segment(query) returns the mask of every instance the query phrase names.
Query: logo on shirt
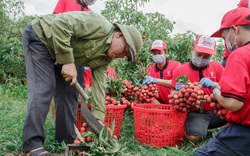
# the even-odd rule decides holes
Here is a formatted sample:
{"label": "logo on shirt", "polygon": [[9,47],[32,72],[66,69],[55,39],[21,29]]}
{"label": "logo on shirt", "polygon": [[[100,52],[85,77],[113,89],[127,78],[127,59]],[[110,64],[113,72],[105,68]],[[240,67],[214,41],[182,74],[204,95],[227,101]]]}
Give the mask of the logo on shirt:
{"label": "logo on shirt", "polygon": [[210,72],[210,76],[213,77],[214,77],[214,72]]}
{"label": "logo on shirt", "polygon": [[166,74],[166,79],[169,79],[167,80],[172,79],[172,73],[169,71],[167,71]]}
{"label": "logo on shirt", "polygon": [[210,72],[210,77],[209,77],[212,81],[216,81],[216,76],[214,72]]}

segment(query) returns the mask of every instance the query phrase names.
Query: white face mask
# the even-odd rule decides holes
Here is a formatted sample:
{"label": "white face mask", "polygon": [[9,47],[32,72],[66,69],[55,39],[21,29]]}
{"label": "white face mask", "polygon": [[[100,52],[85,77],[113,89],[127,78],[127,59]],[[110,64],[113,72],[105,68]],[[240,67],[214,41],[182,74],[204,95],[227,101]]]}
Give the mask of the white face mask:
{"label": "white face mask", "polygon": [[191,60],[193,63],[199,67],[202,67],[207,65],[210,61],[210,59],[204,59],[194,56],[193,56]]}
{"label": "white face mask", "polygon": [[228,48],[228,50],[230,53],[239,48],[238,47],[238,46],[236,42],[237,38],[237,35],[235,36],[233,46],[229,41],[229,36],[231,32],[231,29],[230,29],[228,34],[225,40],[227,48]]}
{"label": "white face mask", "polygon": [[84,2],[87,6],[92,5],[97,1],[95,0],[84,0]]}
{"label": "white face mask", "polygon": [[157,63],[163,63],[165,59],[164,55],[153,55],[152,57],[154,62]]}

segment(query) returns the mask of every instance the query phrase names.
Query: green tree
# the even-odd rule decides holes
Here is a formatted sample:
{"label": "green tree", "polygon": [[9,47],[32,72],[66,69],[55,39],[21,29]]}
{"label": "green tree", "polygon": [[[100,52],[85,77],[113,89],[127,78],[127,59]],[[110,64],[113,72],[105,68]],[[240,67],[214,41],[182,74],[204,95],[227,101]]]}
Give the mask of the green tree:
{"label": "green tree", "polygon": [[[153,63],[151,57],[149,50],[153,41],[159,39],[166,41],[168,45],[168,51],[169,53],[168,58],[172,60],[176,60],[182,63],[189,61],[191,54],[191,48],[198,34],[188,30],[185,34],[177,34],[173,35],[172,32],[174,27],[173,23],[164,16],[164,15],[157,12],[153,13],[144,13],[138,9],[143,8],[146,3],[150,2],[150,0],[125,0],[127,1],[119,0],[111,0],[105,2],[105,10],[102,11],[102,14],[113,23],[117,22],[121,24],[131,25],[136,27],[141,33],[144,41],[143,48],[137,55],[136,61],[132,63],[129,63],[122,59],[115,60],[111,65],[116,71],[118,75],[130,80],[135,83],[140,80],[146,75],[146,71],[147,67]],[[220,61],[223,51],[223,46],[220,41],[217,50],[217,55],[213,57],[213,60]]]}
{"label": "green tree", "polygon": [[171,40],[168,41],[168,45],[169,57],[170,58],[174,60],[176,60],[182,63],[188,62],[191,56],[191,48],[197,36],[198,35],[191,31],[187,31],[186,33],[182,34],[179,33],[173,36]]}
{"label": "green tree", "polygon": [[24,11],[24,5],[23,1],[19,0],[3,0],[1,1],[0,2],[0,39],[1,37],[0,44],[0,82],[3,83],[9,83],[16,84],[25,83],[26,81],[25,76],[26,78],[23,51],[21,41],[22,34],[23,28],[32,17],[28,16],[25,16]]}
{"label": "green tree", "polygon": [[102,14],[113,23],[117,22],[121,24],[131,25],[136,27],[145,37],[143,37],[144,43],[142,50],[137,54],[137,58],[135,62],[129,63],[123,59],[116,60],[112,63],[112,67],[116,70],[118,76],[122,76],[127,79],[129,79],[135,83],[140,80],[145,76],[146,72],[146,68],[152,63],[151,56],[149,52],[150,47],[154,39],[158,39],[167,40],[173,29],[173,25],[169,20],[165,18],[165,16],[159,13],[149,13],[145,14],[141,11],[139,11],[139,7],[143,7],[149,0],[129,0],[125,1],[121,0],[112,0],[106,2],[105,6],[105,10],[102,11]]}

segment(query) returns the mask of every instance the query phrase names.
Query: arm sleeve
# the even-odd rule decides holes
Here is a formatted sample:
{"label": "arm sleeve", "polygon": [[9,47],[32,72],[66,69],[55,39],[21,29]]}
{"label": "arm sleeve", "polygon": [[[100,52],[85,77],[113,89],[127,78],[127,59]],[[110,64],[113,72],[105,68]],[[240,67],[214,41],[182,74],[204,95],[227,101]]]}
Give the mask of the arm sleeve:
{"label": "arm sleeve", "polygon": [[106,72],[108,68],[108,65],[96,69],[92,69],[92,89],[91,87],[92,93],[92,104],[93,108],[92,112],[95,117],[99,119],[104,120],[105,112],[105,88],[106,76]]}
{"label": "arm sleeve", "polygon": [[[74,59],[73,50],[71,46],[70,41],[72,37],[74,32],[73,27],[67,20],[63,20],[62,18],[55,18],[52,22],[51,26],[53,37],[52,35],[56,59],[58,63],[62,64],[73,63],[74,61]],[[67,61],[64,59],[67,58]]]}
{"label": "arm sleeve", "polygon": [[94,14],[83,16],[84,12],[72,12],[70,13],[62,14],[57,16],[53,20],[51,24],[52,38],[54,46],[55,53],[56,59],[59,64],[63,64],[72,63],[74,62],[74,59],[73,50],[71,46],[71,39],[89,40],[93,39],[100,38],[109,34],[113,27],[113,25],[101,16]]}
{"label": "arm sleeve", "polygon": [[[227,66],[219,83],[221,87],[221,95],[227,97],[236,99],[243,102],[246,100],[247,92],[247,85],[249,81],[249,73],[248,73],[244,64],[236,58],[233,58],[237,56],[230,56],[228,60]],[[233,71],[238,71],[236,72],[231,72]],[[232,54],[229,55],[233,55],[233,52]]]}

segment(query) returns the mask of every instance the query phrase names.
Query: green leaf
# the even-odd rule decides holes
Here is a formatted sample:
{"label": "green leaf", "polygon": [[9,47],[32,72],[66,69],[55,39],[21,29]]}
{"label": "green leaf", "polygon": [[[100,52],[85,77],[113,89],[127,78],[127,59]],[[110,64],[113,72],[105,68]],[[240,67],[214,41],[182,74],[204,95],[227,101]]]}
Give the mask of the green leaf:
{"label": "green leaf", "polygon": [[187,74],[183,75],[181,75],[175,79],[177,80],[175,81],[185,84],[186,86],[189,82]]}
{"label": "green leaf", "polygon": [[88,132],[85,132],[84,137],[93,136],[94,136],[94,133],[90,131],[86,131]]}
{"label": "green leaf", "polygon": [[112,121],[112,126],[110,131],[110,135],[113,136],[115,127],[115,120]]}
{"label": "green leaf", "polygon": [[203,108],[202,104],[199,104],[200,112],[202,113],[203,112]]}
{"label": "green leaf", "polygon": [[78,129],[75,125],[74,123],[74,126],[75,132],[77,136],[81,142],[85,143],[85,142],[80,133]]}
{"label": "green leaf", "polygon": [[108,140],[108,136],[109,138],[108,133],[108,128],[106,124],[102,129],[99,136],[99,140]]}

